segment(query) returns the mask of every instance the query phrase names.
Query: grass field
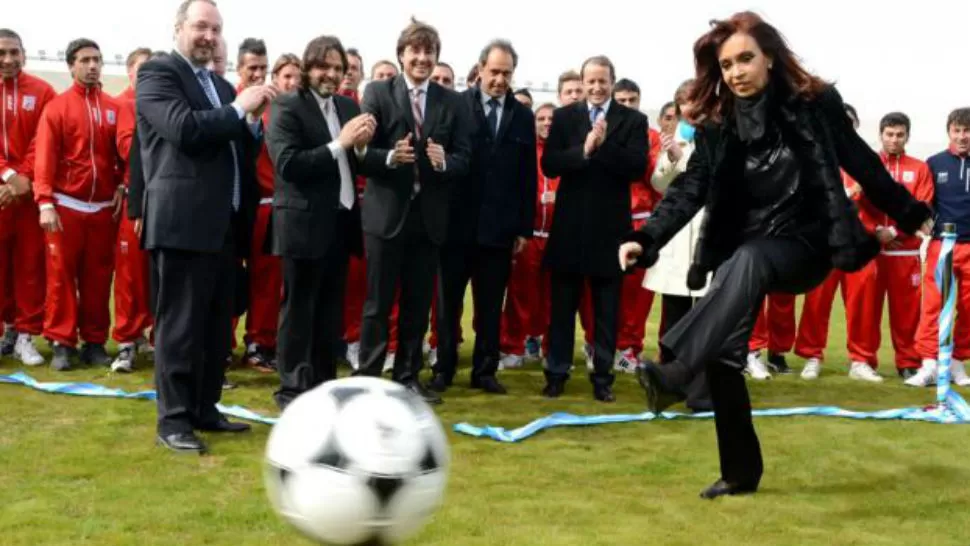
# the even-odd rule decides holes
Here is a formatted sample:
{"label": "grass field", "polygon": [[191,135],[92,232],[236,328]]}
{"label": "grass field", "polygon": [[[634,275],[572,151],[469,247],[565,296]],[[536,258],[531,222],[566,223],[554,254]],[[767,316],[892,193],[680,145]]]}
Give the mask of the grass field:
{"label": "grass field", "polygon": [[[829,418],[763,418],[756,422],[765,454],[766,473],[758,496],[701,501],[696,493],[719,476],[712,421],[655,422],[553,430],[512,445],[451,434],[453,463],[446,503],[412,544],[497,546],[690,545],[970,545],[970,428],[917,423],[852,421]],[[261,424],[245,436],[206,436],[212,456],[176,456],[154,446],[154,403],[139,401],[90,399],[42,394],[20,387],[0,385],[0,545],[295,545],[307,543],[271,513],[261,482],[261,457],[269,429]],[[467,374],[461,376],[438,412],[446,427],[460,421],[514,427],[556,410],[587,414],[644,411],[643,396],[631,376],[618,377],[616,405],[595,404],[586,377],[574,377],[561,401],[547,401],[538,394],[544,382],[537,364],[501,375],[512,394],[501,399],[467,390]],[[924,405],[934,401],[934,391],[904,388],[893,372],[889,350],[882,353],[884,385],[863,384],[846,378],[842,310],[834,310],[829,359],[820,381],[807,384],[794,375],[750,384],[756,407],[833,405],[862,410]],[[235,370],[230,376],[241,388],[226,393],[223,401],[275,415],[270,397],[276,377]],[[41,380],[91,381],[132,390],[151,388],[151,370],[144,362],[134,376],[116,376],[97,368],[54,374],[46,369],[26,370]],[[649,347],[655,345],[656,307],[648,331]],[[0,374],[18,370],[15,361],[3,360]]]}

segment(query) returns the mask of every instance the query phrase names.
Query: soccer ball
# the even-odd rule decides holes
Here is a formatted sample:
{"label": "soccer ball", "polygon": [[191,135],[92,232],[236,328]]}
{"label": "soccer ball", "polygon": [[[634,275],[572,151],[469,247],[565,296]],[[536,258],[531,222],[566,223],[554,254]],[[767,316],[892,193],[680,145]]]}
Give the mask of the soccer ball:
{"label": "soccer ball", "polygon": [[297,397],[284,411],[270,433],[265,454],[264,476],[268,494],[274,508],[280,516],[308,537],[321,543],[337,545],[390,544],[400,542],[419,531],[442,502],[448,474],[450,455],[445,432],[431,408],[417,395],[397,383],[371,377],[350,377],[328,382]]}

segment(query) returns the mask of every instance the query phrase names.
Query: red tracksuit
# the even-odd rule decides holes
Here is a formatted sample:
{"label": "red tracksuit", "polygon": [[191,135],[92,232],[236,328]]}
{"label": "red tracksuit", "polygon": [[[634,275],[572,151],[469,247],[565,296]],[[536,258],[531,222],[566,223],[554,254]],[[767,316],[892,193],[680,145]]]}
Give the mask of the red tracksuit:
{"label": "red tracksuit", "polygon": [[[249,277],[249,306],[246,321],[246,333],[244,337],[246,345],[253,343],[265,349],[272,349],[276,348],[280,305],[282,296],[282,267],[280,258],[265,252],[266,237],[272,210],[275,170],[264,142],[262,143],[256,165],[256,174],[260,199],[254,226],[248,265]],[[263,113],[263,127],[269,127],[269,109]]]}
{"label": "red tracksuit", "polygon": [[[643,343],[646,333],[646,324],[655,294],[642,286],[644,275],[630,274],[624,276],[621,294],[616,347],[621,351],[629,349],[638,357],[643,350]],[[631,211],[634,230],[638,229],[646,223],[653,209],[662,197],[653,187],[650,181],[660,150],[661,143],[659,132],[649,129],[649,138],[650,146],[647,169],[642,179],[631,184]],[[586,330],[587,342],[592,343],[592,329]],[[591,304],[587,304],[588,310],[591,313]],[[586,302],[591,302],[591,298],[587,298]]]}
{"label": "red tracksuit", "polygon": [[[115,322],[112,338],[119,344],[131,344],[136,342],[153,323],[149,305],[150,294],[149,285],[149,260],[147,252],[141,249],[139,239],[134,230],[134,221],[127,217],[127,201],[126,199],[118,228],[117,246],[115,250],[115,269],[114,292]],[[125,186],[129,186],[129,158],[132,139],[136,127],[135,108],[135,92],[133,88],[129,88],[116,98],[119,108],[116,141]]]}
{"label": "red tracksuit", "polygon": [[60,219],[63,230],[45,234],[47,242],[47,297],[43,336],[55,342],[73,348],[77,343],[79,329],[82,340],[92,344],[105,344],[110,324],[109,304],[117,226],[112,205],[119,182],[119,159],[116,144],[116,133],[119,110],[116,100],[101,91],[100,85],[92,89],[76,83],[52,101],[43,112],[38,131],[36,145],[35,199],[42,209],[53,205]]}
{"label": "red tracksuit", "polygon": [[[43,327],[45,292],[45,277],[44,236],[38,221],[38,207],[32,199],[24,198],[0,210],[0,320],[13,324],[16,331],[31,335],[40,335]],[[5,180],[15,174],[31,179],[35,179],[35,139],[42,112],[57,95],[51,85],[36,77],[21,71],[15,78],[0,81],[0,179]]]}
{"label": "red tracksuit", "polygon": [[[915,348],[915,338],[920,319],[921,299],[921,265],[919,251],[921,242],[920,237],[899,233],[892,248],[886,246],[875,260],[876,268],[866,268],[870,275],[861,285],[858,312],[863,325],[859,333],[865,340],[865,345],[876,349],[880,346],[883,303],[888,294],[890,328],[897,369],[919,368],[922,362]],[[932,176],[926,163],[908,155],[890,156],[883,153],[881,157],[885,166],[896,181],[904,186],[917,200],[932,204],[934,186]],[[877,212],[878,226],[895,229],[895,223],[885,213]]]}
{"label": "red tracksuit", "polygon": [[791,351],[795,340],[796,329],[795,310],[795,296],[791,294],[779,293],[770,293],[762,304],[749,344],[749,351],[755,352],[767,349],[770,354],[783,354]]}
{"label": "red tracksuit", "polygon": [[[538,139],[536,150],[537,155],[538,177],[535,220],[533,235],[526,243],[522,251],[513,258],[502,321],[500,349],[503,354],[525,356],[525,338],[543,336],[548,330],[550,318],[550,275],[541,266],[555,207],[554,199],[559,183],[559,178],[546,178],[541,169],[541,163],[545,142]],[[547,337],[543,340],[545,346]]]}
{"label": "red tracksuit", "polygon": [[[847,348],[851,362],[864,362],[875,368],[878,364],[876,357],[878,343],[873,344],[871,337],[866,335],[866,328],[869,320],[864,307],[861,303],[866,283],[874,282],[876,275],[876,261],[872,261],[859,271],[850,274],[834,269],[822,284],[806,294],[794,349],[795,354],[803,358],[816,358],[822,361],[827,344],[828,328],[835,291],[841,285],[846,315],[847,337]],[[863,195],[857,194],[852,198],[858,205],[860,219],[867,230],[873,233],[879,224],[878,219],[881,215]],[[843,172],[843,183],[848,188],[858,184]]]}

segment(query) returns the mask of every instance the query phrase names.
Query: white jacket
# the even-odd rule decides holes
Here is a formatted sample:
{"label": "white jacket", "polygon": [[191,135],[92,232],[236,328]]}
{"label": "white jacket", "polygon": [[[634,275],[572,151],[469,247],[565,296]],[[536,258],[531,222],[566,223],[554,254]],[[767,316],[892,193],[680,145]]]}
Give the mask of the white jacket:
{"label": "white jacket", "polygon": [[[701,297],[706,294],[707,286],[697,291],[689,290],[686,283],[688,271],[692,262],[705,210],[701,209],[690,222],[677,233],[659,253],[659,259],[647,272],[642,286],[656,293],[680,296]],[[695,148],[694,143],[685,140],[677,133],[674,142],[682,148],[683,154],[680,160],[675,164],[671,162],[666,152],[661,152],[654,172],[651,177],[651,183],[658,192],[665,194],[668,187],[679,174],[685,171],[689,159]],[[711,275],[709,274],[707,284],[710,283]]]}

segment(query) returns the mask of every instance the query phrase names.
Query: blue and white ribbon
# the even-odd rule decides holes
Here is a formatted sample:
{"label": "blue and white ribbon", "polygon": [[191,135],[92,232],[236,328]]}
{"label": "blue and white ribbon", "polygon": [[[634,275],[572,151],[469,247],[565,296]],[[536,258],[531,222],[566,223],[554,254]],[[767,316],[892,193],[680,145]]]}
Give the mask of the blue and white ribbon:
{"label": "blue and white ribbon", "polygon": [[[117,398],[147,400],[156,400],[156,390],[147,390],[129,393],[121,389],[111,388],[91,383],[40,382],[22,372],[18,372],[10,375],[0,375],[0,383],[19,384],[43,392],[54,394],[65,394],[79,396]],[[256,422],[272,425],[276,423],[276,418],[267,417],[240,406],[231,406],[217,405],[217,409],[225,415]]]}

